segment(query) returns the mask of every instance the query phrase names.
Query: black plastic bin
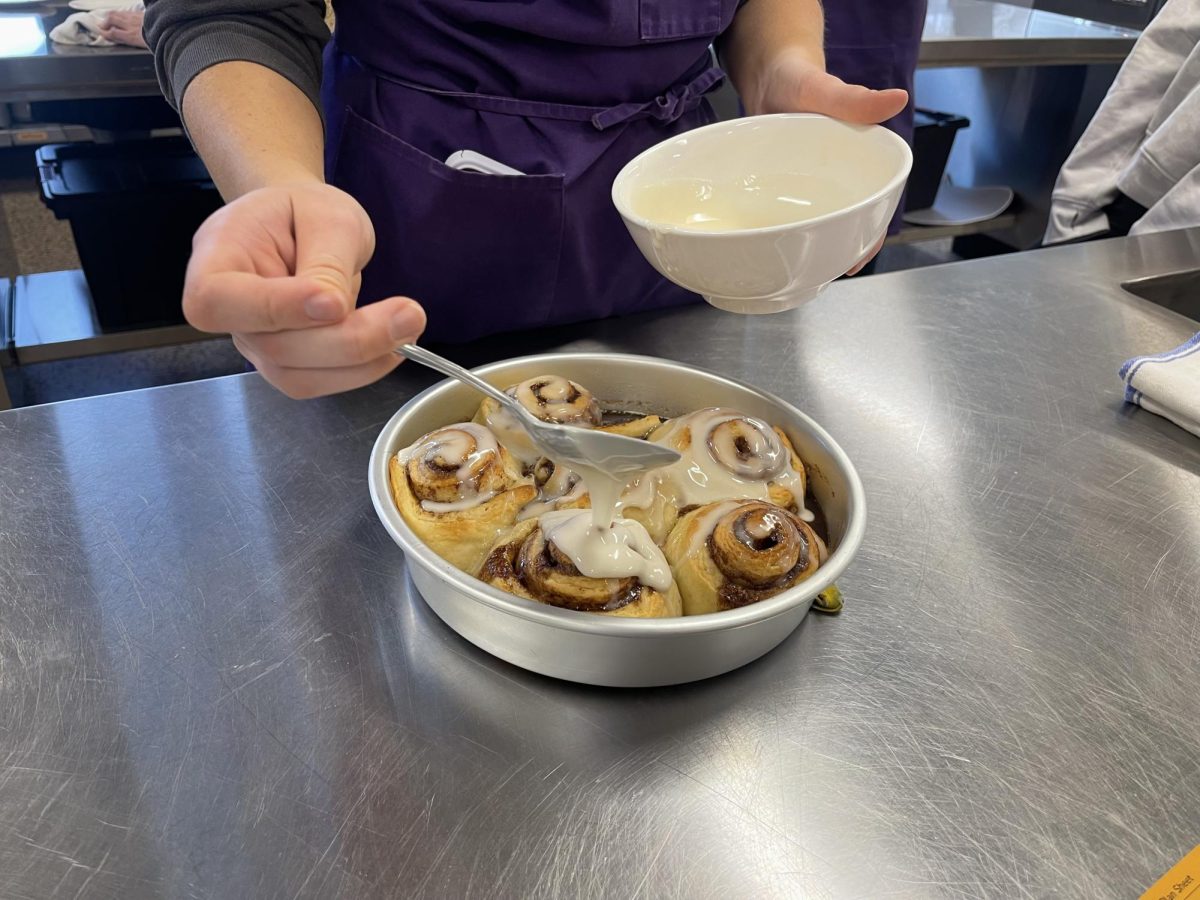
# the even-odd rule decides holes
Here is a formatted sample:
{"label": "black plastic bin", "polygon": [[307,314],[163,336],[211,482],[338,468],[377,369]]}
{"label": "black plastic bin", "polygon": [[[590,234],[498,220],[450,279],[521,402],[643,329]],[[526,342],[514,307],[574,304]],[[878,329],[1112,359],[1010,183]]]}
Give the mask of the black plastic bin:
{"label": "black plastic bin", "polygon": [[221,199],[202,162],[185,139],[172,137],[102,144],[63,144],[43,146],[36,151],[43,198],[58,219],[69,220],[101,329],[112,331],[183,322],[180,299],[193,235],[205,218],[221,206]]}
{"label": "black plastic bin", "polygon": [[969,120],[962,116],[919,109],[915,113],[913,148],[913,166],[907,185],[905,211],[926,209],[932,206],[937,195],[957,131],[969,126]]}

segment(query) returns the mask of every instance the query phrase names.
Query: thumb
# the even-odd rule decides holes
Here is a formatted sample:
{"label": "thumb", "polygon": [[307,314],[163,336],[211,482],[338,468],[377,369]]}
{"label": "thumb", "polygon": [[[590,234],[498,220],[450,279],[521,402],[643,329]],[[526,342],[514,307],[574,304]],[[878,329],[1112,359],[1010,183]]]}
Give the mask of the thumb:
{"label": "thumb", "polygon": [[903,110],[908,102],[908,93],[903,89],[872,90],[863,86],[848,84],[832,74],[823,73],[805,81],[801,91],[800,102],[805,110],[824,114],[841,120],[858,124],[875,124],[888,120]]}
{"label": "thumb", "polygon": [[361,282],[360,273],[374,252],[374,231],[364,210],[348,195],[332,191],[323,191],[317,196],[293,196],[293,224],[296,243],[295,275],[300,279],[316,281],[330,288],[329,293],[345,302],[343,315],[353,309]]}

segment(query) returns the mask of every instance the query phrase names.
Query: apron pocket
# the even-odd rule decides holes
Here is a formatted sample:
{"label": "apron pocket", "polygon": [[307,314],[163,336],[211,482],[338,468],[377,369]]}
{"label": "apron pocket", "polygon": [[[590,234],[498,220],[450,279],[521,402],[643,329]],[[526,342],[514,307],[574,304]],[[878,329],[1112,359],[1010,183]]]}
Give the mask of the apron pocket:
{"label": "apron pocket", "polygon": [[726,7],[733,7],[737,0],[639,0],[639,22],[641,39],[645,41],[661,41],[699,37],[714,38],[723,31],[732,15],[725,17]]}
{"label": "apron pocket", "polygon": [[376,231],[376,254],[364,270],[359,302],[372,302],[393,295],[411,296],[423,305],[428,315],[427,340],[456,341],[542,324],[554,301],[562,241],[564,176],[560,175],[487,175],[453,169],[347,108],[330,182],[354,196],[367,212]]}

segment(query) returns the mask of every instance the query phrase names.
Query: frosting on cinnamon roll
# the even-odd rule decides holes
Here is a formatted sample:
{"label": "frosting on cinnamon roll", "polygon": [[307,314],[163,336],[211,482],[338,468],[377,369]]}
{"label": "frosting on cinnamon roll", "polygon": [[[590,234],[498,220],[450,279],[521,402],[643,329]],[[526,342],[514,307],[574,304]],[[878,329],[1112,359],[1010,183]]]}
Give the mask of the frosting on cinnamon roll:
{"label": "frosting on cinnamon roll", "polygon": [[502,463],[497,438],[486,428],[472,422],[442,428],[423,437],[420,441],[400,452],[397,458],[404,466],[409,482],[423,509],[432,512],[451,512],[468,510],[485,502],[510,485],[513,479]]}
{"label": "frosting on cinnamon roll", "polygon": [[[586,484],[578,474],[543,457],[535,464],[532,473],[539,490],[538,497],[519,513],[518,520],[539,517],[550,512],[592,508],[591,499]],[[639,484],[632,490],[626,490],[617,501],[616,512],[617,516],[637,522],[644,526],[654,542],[660,546],[678,519],[678,510],[673,498],[657,480],[647,480],[645,484]]]}
{"label": "frosting on cinnamon roll", "polygon": [[742,607],[776,595],[813,575],[827,554],[822,541],[805,522],[789,510],[765,501],[721,501],[698,508],[682,517],[668,538],[664,550],[682,594],[685,614],[692,615]]}
{"label": "frosting on cinnamon roll", "polygon": [[437,429],[395,455],[388,466],[392,492],[398,508],[408,525],[436,552],[458,567],[473,571],[500,531],[513,523],[519,510],[537,495],[532,478],[523,474],[520,466],[486,427],[473,423],[464,423]]}
{"label": "frosting on cinnamon roll", "polygon": [[684,509],[729,498],[767,500],[792,509],[803,519],[810,521],[813,517],[804,507],[806,484],[803,466],[785,435],[762,420],[725,408],[708,408],[671,420],[650,435],[650,440],[672,446],[684,455],[676,464],[643,477],[631,490],[633,494],[646,489],[645,483],[659,481],[670,488],[679,507]]}
{"label": "frosting on cinnamon roll", "polygon": [[660,617],[681,615],[681,603],[664,556],[639,523],[619,520],[602,534],[594,530],[588,510],[567,510],[520,522],[493,547],[482,564],[479,578],[516,595],[558,607],[621,616]]}

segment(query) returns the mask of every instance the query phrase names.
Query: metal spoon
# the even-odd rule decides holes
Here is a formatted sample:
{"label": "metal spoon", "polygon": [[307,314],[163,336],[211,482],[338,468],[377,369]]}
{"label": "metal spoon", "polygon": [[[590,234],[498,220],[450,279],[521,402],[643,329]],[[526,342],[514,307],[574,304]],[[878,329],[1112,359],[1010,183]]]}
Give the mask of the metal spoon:
{"label": "metal spoon", "polygon": [[396,353],[470,385],[498,402],[515,415],[537,448],[550,458],[567,466],[595,468],[613,475],[631,478],[639,474],[677,462],[682,455],[672,448],[619,434],[542,421],[532,414],[517,400],[478,377],[468,370],[430,351],[412,344],[405,344],[396,349]]}

